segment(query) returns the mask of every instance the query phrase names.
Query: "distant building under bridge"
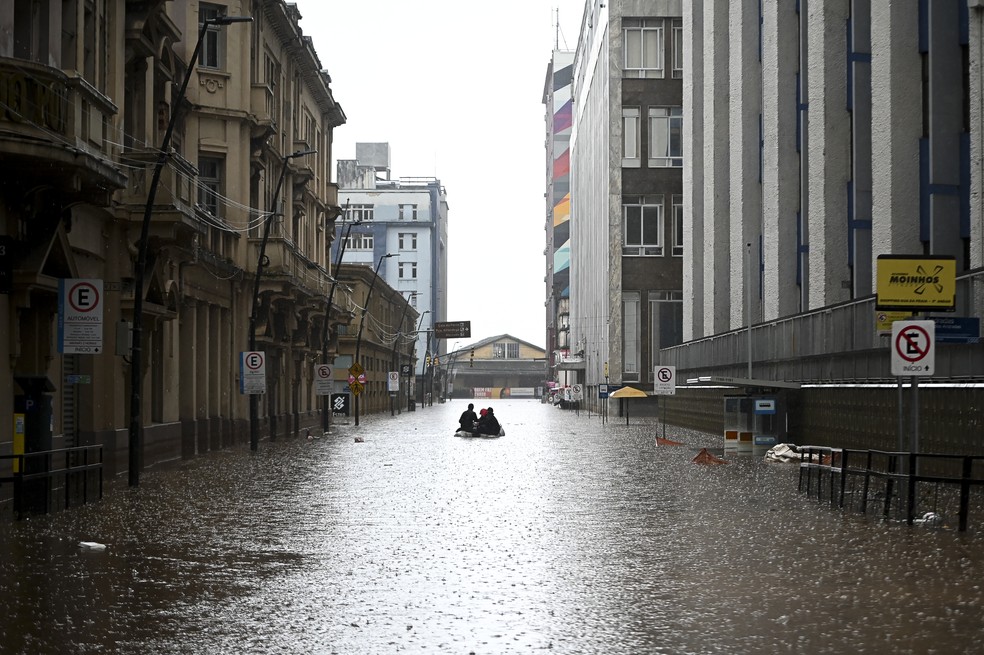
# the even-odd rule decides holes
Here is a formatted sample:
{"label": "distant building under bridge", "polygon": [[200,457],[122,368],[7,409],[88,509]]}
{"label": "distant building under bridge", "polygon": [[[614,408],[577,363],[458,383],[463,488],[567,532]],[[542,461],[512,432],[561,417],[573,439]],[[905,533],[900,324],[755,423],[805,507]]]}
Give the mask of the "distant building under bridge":
{"label": "distant building under bridge", "polygon": [[502,334],[460,347],[453,345],[447,354],[442,356],[434,368],[435,387],[443,398],[539,398],[545,392],[546,368],[546,353],[544,349],[506,334]]}

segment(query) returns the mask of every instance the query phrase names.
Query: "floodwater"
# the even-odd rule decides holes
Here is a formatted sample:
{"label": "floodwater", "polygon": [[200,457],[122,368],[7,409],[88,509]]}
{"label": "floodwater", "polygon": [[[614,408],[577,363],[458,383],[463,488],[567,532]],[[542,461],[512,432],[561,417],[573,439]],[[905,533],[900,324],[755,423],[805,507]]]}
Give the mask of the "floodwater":
{"label": "floodwater", "polygon": [[[690,461],[701,446],[722,447],[717,437],[671,427],[666,434],[684,446],[656,446],[652,419],[602,419],[529,401],[494,401],[507,435],[498,439],[464,439],[451,436],[465,400],[396,415],[371,416],[316,440],[289,439],[212,454],[165,471],[144,473],[137,489],[117,488],[100,503],[0,526],[0,652],[5,653],[498,653],[979,653],[984,632],[984,536],[883,521],[829,508],[796,492],[796,465],[767,464],[759,458],[730,456],[728,465],[705,468]],[[79,541],[101,542],[105,551],[81,549]]]}

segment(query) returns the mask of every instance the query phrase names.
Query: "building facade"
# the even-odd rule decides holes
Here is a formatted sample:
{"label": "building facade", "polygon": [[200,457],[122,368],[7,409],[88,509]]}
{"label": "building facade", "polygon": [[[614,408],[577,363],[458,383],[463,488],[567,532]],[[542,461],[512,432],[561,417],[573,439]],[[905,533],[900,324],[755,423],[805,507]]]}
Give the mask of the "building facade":
{"label": "building facade", "polygon": [[[314,393],[312,363],[322,356],[324,321],[348,320],[345,311],[324,304],[331,277],[330,245],[339,211],[336,186],[331,181],[332,131],[346,120],[311,41],[299,28],[297,8],[280,0],[246,0],[216,3],[15,0],[0,9],[0,299],[0,423],[13,426],[15,414],[26,418],[27,441],[15,443],[9,431],[0,432],[0,453],[98,444],[104,446],[107,471],[114,475],[127,469],[131,334],[136,293],[144,299],[140,407],[143,468],[241,441],[247,430],[248,398],[240,392],[240,353],[247,350],[257,268],[264,265],[255,315],[257,349],[265,351],[268,383],[259,411],[264,436],[293,435],[321,411],[321,398]],[[171,136],[153,204],[147,203],[165,136]],[[86,332],[64,321],[85,311]],[[137,275],[140,246],[146,246],[146,267]],[[140,237],[145,215],[149,216],[147,239]],[[9,474],[10,459],[0,463]]]}
{"label": "building facade", "polygon": [[545,390],[543,374],[548,355],[544,349],[506,334],[488,338],[460,347],[453,347],[435,367],[434,375],[438,380],[440,394],[448,398],[499,399],[513,398],[528,399],[541,397]]}
{"label": "building facade", "polygon": [[[345,226],[343,262],[378,267],[380,277],[390,286],[406,296],[420,317],[415,360],[417,381],[422,379],[428,354],[445,353],[444,344],[432,337],[434,323],[447,320],[448,238],[448,204],[446,191],[438,178],[390,178],[390,149],[388,143],[356,143],[356,160],[338,160],[339,203],[346,209],[342,220]],[[331,247],[336,258],[343,243],[341,239]]]}
{"label": "building facade", "polygon": [[[889,379],[888,343],[876,327],[877,258],[883,255],[954,257],[958,281],[954,316],[980,318],[982,310],[981,132],[980,85],[982,12],[977,3],[955,0],[901,4],[855,1],[779,3],[735,2],[726,4],[693,0],[684,3],[686,143],[691,154],[684,166],[685,203],[684,336],[690,343],[672,353],[673,362],[694,373],[732,375],[746,367],[761,377],[792,380]],[[936,369],[939,376],[980,376],[984,361],[975,343],[941,348]],[[748,352],[736,331],[751,325]],[[824,332],[822,344],[811,335]]]}
{"label": "building facade", "polygon": [[570,261],[570,347],[572,360],[563,367],[576,370],[588,397],[597,398],[597,385],[610,382],[653,388],[653,366],[660,362],[660,350],[681,341],[683,229],[683,46],[682,3],[674,0],[649,1],[621,0],[586,4],[574,66],[572,129],[570,143],[571,178]]}
{"label": "building facade", "polygon": [[548,357],[545,378],[565,386],[576,373],[564,370],[558,366],[571,359],[570,338],[570,209],[571,205],[570,184],[570,139],[573,111],[572,83],[574,52],[555,49],[547,68],[543,97],[547,132],[546,145],[546,219],[545,226],[546,338]]}

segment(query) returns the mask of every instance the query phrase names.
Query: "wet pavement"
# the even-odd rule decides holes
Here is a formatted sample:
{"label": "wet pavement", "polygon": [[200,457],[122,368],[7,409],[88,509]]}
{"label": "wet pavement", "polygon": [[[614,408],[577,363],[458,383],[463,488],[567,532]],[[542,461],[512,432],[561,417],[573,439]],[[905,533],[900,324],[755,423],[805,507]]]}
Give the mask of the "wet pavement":
{"label": "wet pavement", "polygon": [[[732,456],[726,466],[704,467],[690,461],[701,447],[721,448],[718,437],[670,427],[666,434],[685,446],[656,446],[652,418],[608,419],[518,400],[493,402],[507,435],[496,440],[452,437],[464,400],[397,415],[370,416],[316,440],[291,439],[212,454],[165,471],[144,473],[139,489],[116,488],[100,503],[0,527],[0,653],[600,653],[977,653],[984,633],[984,536],[875,520],[823,506],[796,492],[797,467]],[[105,551],[79,548],[80,540],[106,544]]]}

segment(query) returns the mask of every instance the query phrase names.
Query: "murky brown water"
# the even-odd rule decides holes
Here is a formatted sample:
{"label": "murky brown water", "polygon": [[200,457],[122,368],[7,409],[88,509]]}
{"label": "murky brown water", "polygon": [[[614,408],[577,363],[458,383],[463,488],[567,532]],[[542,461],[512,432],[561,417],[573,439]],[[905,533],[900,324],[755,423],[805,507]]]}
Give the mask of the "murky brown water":
{"label": "murky brown water", "polygon": [[[382,653],[407,651],[461,653],[976,653],[984,634],[984,536],[886,523],[831,509],[796,493],[796,468],[744,457],[711,469],[690,463],[700,446],[721,447],[718,438],[670,428],[668,435],[688,445],[658,448],[643,418],[608,422],[528,401],[497,401],[494,407],[508,434],[500,439],[462,439],[451,436],[463,401],[394,416],[369,417],[324,439],[262,443],[258,454],[243,448],[202,458],[171,471],[144,474],[138,490],[118,489],[99,504],[0,527],[0,653]],[[80,540],[106,543],[102,553],[79,549]]]}

